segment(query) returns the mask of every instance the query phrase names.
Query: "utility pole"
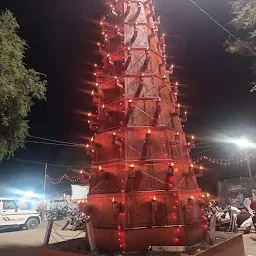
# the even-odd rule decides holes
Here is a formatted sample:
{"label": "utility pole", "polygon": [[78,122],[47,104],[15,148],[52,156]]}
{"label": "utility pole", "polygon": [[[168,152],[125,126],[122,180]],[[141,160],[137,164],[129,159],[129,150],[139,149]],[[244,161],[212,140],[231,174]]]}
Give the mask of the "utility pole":
{"label": "utility pole", "polygon": [[251,168],[251,164],[249,156],[247,156],[247,161],[246,159],[248,169],[249,179],[250,189],[253,190],[254,188],[254,180],[252,174]]}
{"label": "utility pole", "polygon": [[43,197],[45,200],[45,196],[46,184],[47,172],[47,168],[48,166],[46,162],[45,164],[44,174],[44,178],[43,193]]}

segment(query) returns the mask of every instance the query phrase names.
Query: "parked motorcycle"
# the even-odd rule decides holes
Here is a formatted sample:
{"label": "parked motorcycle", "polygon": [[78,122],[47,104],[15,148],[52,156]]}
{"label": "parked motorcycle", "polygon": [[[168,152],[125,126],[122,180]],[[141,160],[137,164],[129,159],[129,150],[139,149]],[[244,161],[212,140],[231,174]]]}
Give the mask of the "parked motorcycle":
{"label": "parked motorcycle", "polygon": [[85,226],[87,221],[87,217],[84,213],[79,211],[80,212],[74,213],[70,216],[68,218],[66,222],[62,228],[62,230],[64,230],[69,226],[67,225],[72,225],[72,226],[71,230],[75,231],[77,230],[81,230],[85,229]]}
{"label": "parked motorcycle", "polygon": [[63,206],[65,207],[60,208],[62,207],[57,207],[46,212],[47,219],[60,220],[64,219],[70,215],[72,210],[67,206]]}

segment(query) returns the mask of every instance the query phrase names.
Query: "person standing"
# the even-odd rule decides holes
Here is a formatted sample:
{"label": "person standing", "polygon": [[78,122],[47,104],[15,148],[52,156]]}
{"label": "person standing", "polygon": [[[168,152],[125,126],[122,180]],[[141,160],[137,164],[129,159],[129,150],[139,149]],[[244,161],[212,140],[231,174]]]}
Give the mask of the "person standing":
{"label": "person standing", "polygon": [[249,197],[245,198],[245,199],[243,203],[249,214],[250,213],[252,215],[253,215],[253,211],[250,206],[251,206],[252,201],[252,197]]}
{"label": "person standing", "polygon": [[254,214],[256,211],[256,198],[253,198],[251,203],[250,206],[251,210],[252,208],[253,213],[253,217],[252,218],[253,224],[256,230],[256,215]]}
{"label": "person standing", "polygon": [[45,204],[44,206],[44,201],[42,198],[39,203],[39,215],[43,221],[44,214],[44,210]]}

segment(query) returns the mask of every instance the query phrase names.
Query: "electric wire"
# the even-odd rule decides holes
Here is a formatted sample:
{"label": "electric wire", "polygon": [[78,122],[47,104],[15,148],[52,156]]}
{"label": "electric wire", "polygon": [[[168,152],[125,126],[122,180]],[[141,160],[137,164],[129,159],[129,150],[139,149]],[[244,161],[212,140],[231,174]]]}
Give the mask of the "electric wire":
{"label": "electric wire", "polygon": [[47,141],[60,143],[62,144],[75,145],[79,145],[83,146],[85,145],[81,144],[70,142],[58,140],[46,138],[45,137],[41,137],[32,135],[29,135],[27,136],[33,138]]}
{"label": "electric wire", "polygon": [[256,52],[250,48],[250,47],[245,44],[238,38],[232,33],[222,25],[209,14],[204,10],[196,3],[192,0],[188,0],[202,12],[207,16],[215,23],[225,31],[232,37],[238,41],[236,42],[238,42],[246,48],[254,55],[256,56]]}
{"label": "electric wire", "polygon": [[218,146],[213,146],[212,148],[199,152],[189,155],[192,157],[192,156],[200,154],[214,149],[215,148],[220,147],[220,145]]}
{"label": "electric wire", "polygon": [[63,144],[52,142],[35,141],[32,141],[26,140],[26,143],[33,143],[37,144],[52,145],[61,146],[70,147],[74,147],[85,148],[86,146],[87,145],[77,144],[72,145],[68,144]]}
{"label": "electric wire", "polygon": [[[27,160],[16,158],[10,158],[13,160],[23,162],[34,164],[36,164],[45,165],[46,163],[47,162],[40,162]],[[55,164],[47,163],[47,165],[49,166],[58,167],[69,168],[82,169],[77,166],[60,165]]]}

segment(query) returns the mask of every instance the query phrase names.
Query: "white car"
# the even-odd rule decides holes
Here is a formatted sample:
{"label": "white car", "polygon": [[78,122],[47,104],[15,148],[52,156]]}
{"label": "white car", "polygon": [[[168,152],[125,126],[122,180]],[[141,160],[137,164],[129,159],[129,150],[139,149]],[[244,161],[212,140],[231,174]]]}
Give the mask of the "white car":
{"label": "white car", "polygon": [[0,228],[12,228],[12,227],[21,229],[24,227],[29,230],[30,229],[36,229],[39,225],[41,223],[41,219],[37,212],[35,211],[27,210],[23,210],[19,209],[14,199],[10,198],[6,198],[0,197]]}

